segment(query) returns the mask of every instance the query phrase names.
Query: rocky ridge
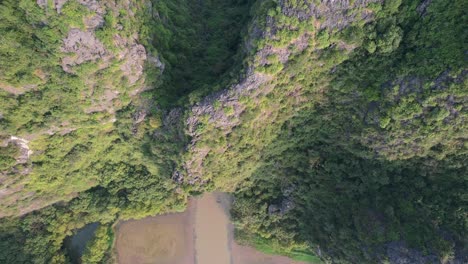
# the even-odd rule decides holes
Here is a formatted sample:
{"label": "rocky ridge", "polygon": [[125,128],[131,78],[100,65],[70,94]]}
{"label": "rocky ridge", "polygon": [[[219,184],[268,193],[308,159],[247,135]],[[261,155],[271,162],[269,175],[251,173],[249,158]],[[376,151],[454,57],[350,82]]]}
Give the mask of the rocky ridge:
{"label": "rocky ridge", "polygon": [[[311,41],[314,33],[307,30],[298,29],[288,25],[284,25],[268,16],[264,28],[260,25],[262,21],[255,20],[250,26],[250,33],[244,44],[245,52],[250,54],[256,61],[248,66],[245,73],[238,82],[223,90],[206,98],[192,107],[186,122],[187,132],[191,139],[188,149],[190,154],[184,165],[187,175],[184,179],[188,184],[205,183],[210,179],[203,179],[203,161],[210,151],[208,147],[198,147],[197,143],[203,135],[200,126],[206,118],[209,125],[227,135],[238,125],[245,108],[239,99],[243,97],[249,97],[255,100],[267,95],[272,88],[268,83],[275,77],[270,74],[265,74],[257,69],[261,67],[269,66],[269,58],[276,55],[280,63],[286,65],[292,56],[300,53],[313,45]],[[311,20],[316,21],[315,25],[316,31],[323,30],[340,30],[356,21],[362,21],[366,23],[373,19],[372,12],[365,8],[370,3],[380,3],[380,0],[362,0],[358,1],[338,0],[329,0],[318,3],[306,1],[306,5],[301,9],[294,7],[287,1],[280,1],[277,8],[284,16],[301,20]],[[285,29],[298,32],[297,36],[285,45],[278,46],[268,45],[257,49],[252,43],[259,39],[279,40],[278,33]],[[349,52],[354,47],[342,47]]]}

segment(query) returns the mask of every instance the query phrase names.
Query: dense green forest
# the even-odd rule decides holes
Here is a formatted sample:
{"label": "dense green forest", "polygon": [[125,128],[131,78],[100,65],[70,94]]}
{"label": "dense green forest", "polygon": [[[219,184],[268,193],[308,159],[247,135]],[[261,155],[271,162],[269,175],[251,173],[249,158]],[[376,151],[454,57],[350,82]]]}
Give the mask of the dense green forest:
{"label": "dense green forest", "polygon": [[468,263],[468,216],[467,211],[468,165],[468,68],[468,20],[465,0],[372,0],[338,1],[300,0],[212,0],[200,1],[178,0],[30,1],[2,0],[0,8],[0,263],[67,263],[74,261],[65,244],[67,238],[89,223],[100,223],[82,258],[83,263],[112,263],[113,224],[120,220],[184,210],[188,197],[210,190],[230,191],[235,196],[232,212],[238,242],[298,259],[338,263]]}

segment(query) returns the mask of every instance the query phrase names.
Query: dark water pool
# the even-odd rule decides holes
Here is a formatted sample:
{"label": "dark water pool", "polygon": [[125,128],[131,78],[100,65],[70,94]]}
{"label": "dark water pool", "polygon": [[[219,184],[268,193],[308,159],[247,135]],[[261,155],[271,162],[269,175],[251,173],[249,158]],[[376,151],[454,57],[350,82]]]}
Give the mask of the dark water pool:
{"label": "dark water pool", "polygon": [[87,244],[93,237],[96,230],[99,225],[97,222],[89,224],[78,230],[76,232],[73,236],[66,238],[65,242],[65,246],[67,249],[72,263],[81,263],[80,259],[83,254]]}

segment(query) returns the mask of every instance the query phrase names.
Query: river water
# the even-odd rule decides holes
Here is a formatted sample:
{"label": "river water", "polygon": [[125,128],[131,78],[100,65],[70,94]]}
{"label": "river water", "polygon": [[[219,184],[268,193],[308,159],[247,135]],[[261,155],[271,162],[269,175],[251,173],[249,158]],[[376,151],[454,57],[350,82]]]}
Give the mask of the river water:
{"label": "river water", "polygon": [[137,220],[126,221],[119,224],[116,229],[116,237],[115,250],[118,263],[123,264],[242,264],[301,264],[285,257],[265,255],[252,248],[238,245],[233,241],[233,230],[229,214],[231,199],[229,195],[222,193],[209,193],[199,197],[190,199],[186,212],[169,214]]}
{"label": "river water", "polygon": [[221,193],[212,193],[210,194],[206,194],[197,199],[195,218],[195,233],[196,263],[199,264],[220,264],[224,263],[228,264],[232,262],[231,257],[232,226],[230,222],[229,212],[230,204],[230,198],[228,195]]}

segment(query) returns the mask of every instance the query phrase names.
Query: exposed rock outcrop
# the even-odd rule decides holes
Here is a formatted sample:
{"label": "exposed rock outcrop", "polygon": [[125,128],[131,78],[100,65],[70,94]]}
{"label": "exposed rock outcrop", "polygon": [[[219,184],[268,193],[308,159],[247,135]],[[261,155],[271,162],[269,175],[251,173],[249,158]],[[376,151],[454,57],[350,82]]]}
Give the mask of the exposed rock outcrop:
{"label": "exposed rock outcrop", "polygon": [[[85,6],[91,10],[96,12],[97,13],[103,13],[104,7],[103,9],[103,4],[95,0],[78,0],[79,3]],[[60,13],[63,7],[68,1],[69,0],[52,0],[52,4],[58,13]],[[48,0],[36,0],[37,4],[43,8],[47,8],[48,4]]]}
{"label": "exposed rock outcrop", "polygon": [[[275,77],[270,74],[259,73],[256,68],[270,65],[269,57],[276,56],[281,64],[286,65],[294,53],[298,54],[305,50],[310,44],[310,39],[314,36],[306,30],[285,45],[275,46],[267,45],[256,51],[254,56],[256,65],[248,68],[244,77],[236,84],[231,86],[224,90],[206,98],[192,107],[190,114],[186,122],[188,133],[192,139],[189,147],[190,157],[184,165],[188,175],[183,179],[190,183],[203,182],[203,163],[205,158],[211,150],[204,146],[198,148],[197,143],[203,135],[200,127],[201,121],[208,116],[208,124],[227,135],[240,123],[240,117],[246,108],[238,99],[244,97],[256,98],[260,95],[264,96],[271,91],[272,87],[268,87],[267,83]],[[373,19],[372,12],[365,8],[369,3],[382,2],[381,0],[360,0],[356,1],[340,0],[330,0],[317,2],[313,1],[305,1],[306,8],[300,9],[287,0],[281,0],[279,4],[282,14],[291,17],[295,17],[302,21],[311,18],[318,22],[314,25],[317,30],[326,29],[330,30],[335,29],[341,30],[355,21],[362,21],[366,23]],[[246,52],[250,53],[256,39],[265,39],[278,40],[277,32],[282,28],[278,28],[279,22],[268,16],[266,20],[266,26],[268,30],[264,30],[254,21],[250,27],[250,33],[245,43]],[[342,49],[348,52],[352,51],[354,47],[341,42]],[[287,30],[297,30],[293,26]],[[355,10],[361,10],[358,12],[350,12]],[[229,109],[228,114],[225,109]]]}
{"label": "exposed rock outcrop", "polygon": [[68,35],[63,41],[64,43],[62,47],[61,51],[67,53],[73,53],[69,56],[67,56],[62,59],[62,66],[64,71],[68,72],[73,73],[73,66],[81,64],[85,62],[94,61],[98,59],[110,58],[110,54],[105,48],[103,44],[97,39],[93,32],[87,31],[82,31],[79,29],[71,29],[68,34]]}
{"label": "exposed rock outcrop", "polygon": [[14,157],[16,161],[11,170],[9,171],[0,171],[0,176],[5,176],[11,173],[24,175],[29,173],[33,165],[29,164],[30,158],[33,152],[29,146],[29,142],[27,139],[15,136],[10,136],[10,137],[0,142],[0,147],[9,147],[9,145],[15,145],[18,150],[17,155]]}
{"label": "exposed rock outcrop", "polygon": [[126,52],[124,56],[125,58],[124,62],[120,68],[128,79],[130,85],[134,84],[140,79],[143,74],[144,64],[147,58],[146,51],[143,45],[133,44]]}
{"label": "exposed rock outcrop", "polygon": [[[203,162],[210,149],[205,147],[198,147],[196,143],[200,140],[202,132],[199,128],[202,119],[208,115],[208,122],[224,133],[229,134],[235,126],[241,122],[239,118],[245,108],[239,101],[240,96],[250,96],[264,84],[269,80],[271,80],[271,76],[251,71],[247,78],[235,85],[212,96],[206,98],[201,102],[192,107],[190,117],[186,120],[187,132],[192,139],[188,148],[191,154],[191,158],[185,162],[184,167],[188,175],[185,179],[189,184],[202,183],[207,182],[203,178]],[[225,109],[231,109],[230,113],[226,113]],[[220,105],[215,107],[215,101]]]}
{"label": "exposed rock outcrop", "polygon": [[29,147],[29,141],[23,138],[18,137],[14,136],[11,136],[9,142],[11,142],[15,144],[20,147],[20,155],[16,158],[17,162],[18,163],[23,164],[21,163],[26,163],[29,159],[29,158],[33,153],[33,152]]}
{"label": "exposed rock outcrop", "polygon": [[[296,17],[300,20],[305,20],[313,17],[320,22],[319,25],[319,29],[327,28],[328,29],[342,29],[344,28],[353,22],[358,20],[363,21],[370,21],[372,18],[372,12],[363,8],[370,3],[382,3],[384,0],[358,0],[354,1],[346,0],[335,0],[313,1],[304,1],[304,5],[299,5],[294,2],[286,0],[281,0],[280,3],[281,9],[284,14],[290,17]],[[362,8],[362,12],[350,12],[354,10],[358,10],[358,8]]]}
{"label": "exposed rock outcrop", "polygon": [[[52,2],[53,6],[59,14],[61,12],[62,8],[64,5],[68,0],[53,0]],[[44,8],[47,8],[49,0],[38,0],[36,1],[38,5]]]}

